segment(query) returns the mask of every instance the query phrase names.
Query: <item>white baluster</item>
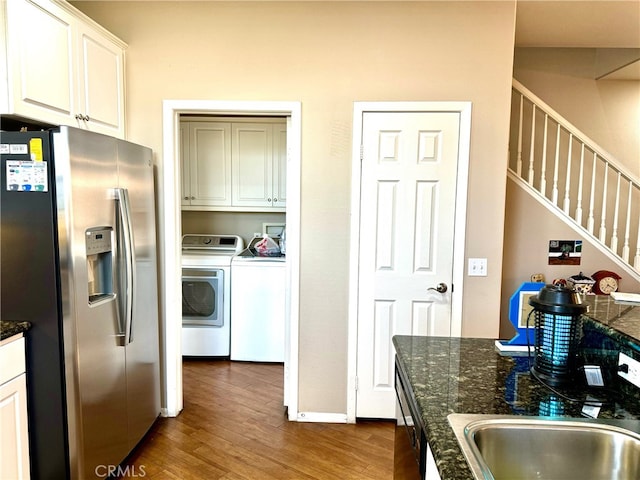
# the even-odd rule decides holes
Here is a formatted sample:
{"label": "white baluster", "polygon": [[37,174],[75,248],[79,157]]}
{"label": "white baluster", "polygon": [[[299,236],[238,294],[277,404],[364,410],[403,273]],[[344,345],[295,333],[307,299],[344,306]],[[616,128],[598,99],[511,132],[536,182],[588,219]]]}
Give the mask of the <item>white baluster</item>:
{"label": "white baluster", "polygon": [[558,202],[558,175],[559,159],[560,137],[560,131],[561,127],[559,123],[557,126],[556,144],[554,166],[554,172],[552,192],[552,200],[553,204],[557,206]]}
{"label": "white baluster", "polygon": [[595,183],[597,160],[597,155],[594,151],[592,173],[590,194],[589,207],[589,213],[587,223],[587,229],[591,235],[594,231],[594,213]]}
{"label": "white baluster", "polygon": [[636,244],[636,253],[634,259],[634,268],[639,271],[640,271],[640,216],[639,214],[638,221],[638,230]]}
{"label": "white baluster", "polygon": [[535,138],[535,128],[536,122],[535,120],[536,106],[534,103],[532,106],[531,130],[530,149],[529,162],[528,179],[528,183],[533,186],[534,172],[534,160]]}
{"label": "white baluster", "polygon": [[628,200],[627,205],[627,211],[625,229],[625,234],[621,257],[625,262],[629,263],[630,248],[629,244],[630,236],[630,225],[631,213],[632,189],[633,184],[629,180]]}
{"label": "white baluster", "polygon": [[567,159],[566,177],[565,184],[565,192],[563,206],[563,210],[566,215],[570,215],[569,211],[570,209],[570,199],[569,192],[570,188],[571,168],[572,147],[573,139],[573,135],[571,132],[569,135],[569,141]]}
{"label": "white baluster", "polygon": [[546,196],[546,172],[547,150],[547,142],[548,114],[545,114],[544,122],[543,143],[543,150],[541,170],[540,191],[543,196]]}
{"label": "white baluster", "polygon": [[606,245],[606,219],[607,203],[608,171],[609,163],[605,162],[604,182],[603,189],[602,202],[602,206],[601,223],[599,233],[599,241]]}
{"label": "white baluster", "polygon": [[610,249],[615,253],[617,253],[618,241],[618,217],[619,213],[620,193],[620,187],[621,175],[618,171],[617,181],[616,198],[614,210],[613,228]]}
{"label": "white baluster", "polygon": [[523,112],[523,108],[524,96],[522,93],[520,96],[519,114],[518,135],[517,159],[516,172],[519,177],[521,177],[522,171],[522,144]]}
{"label": "white baluster", "polygon": [[575,215],[575,219],[578,224],[582,226],[582,201],[583,185],[584,163],[584,158],[585,144],[581,141],[581,152],[579,173],[578,184],[578,188],[577,205]]}

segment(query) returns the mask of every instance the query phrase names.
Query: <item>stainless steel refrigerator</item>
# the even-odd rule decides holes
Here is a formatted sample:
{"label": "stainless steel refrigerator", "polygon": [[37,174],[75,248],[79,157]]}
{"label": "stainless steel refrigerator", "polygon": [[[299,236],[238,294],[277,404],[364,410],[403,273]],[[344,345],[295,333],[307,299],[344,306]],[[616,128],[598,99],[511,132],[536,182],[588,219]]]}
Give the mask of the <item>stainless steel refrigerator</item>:
{"label": "stainless steel refrigerator", "polygon": [[29,420],[31,471],[33,479],[78,479],[101,478],[114,471],[147,432],[160,413],[159,323],[157,301],[156,241],[152,154],[149,148],[75,128],[57,127],[44,132],[0,132],[0,151],[2,162],[0,202],[0,315],[3,320],[31,321],[33,327],[27,334],[27,400]]}

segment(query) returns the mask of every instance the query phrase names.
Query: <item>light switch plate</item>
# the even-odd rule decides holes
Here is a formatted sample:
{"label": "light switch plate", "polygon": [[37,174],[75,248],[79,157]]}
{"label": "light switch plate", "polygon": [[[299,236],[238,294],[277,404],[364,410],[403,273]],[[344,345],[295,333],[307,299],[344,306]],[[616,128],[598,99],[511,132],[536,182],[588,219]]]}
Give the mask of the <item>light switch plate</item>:
{"label": "light switch plate", "polygon": [[468,258],[468,276],[487,276],[487,258]]}

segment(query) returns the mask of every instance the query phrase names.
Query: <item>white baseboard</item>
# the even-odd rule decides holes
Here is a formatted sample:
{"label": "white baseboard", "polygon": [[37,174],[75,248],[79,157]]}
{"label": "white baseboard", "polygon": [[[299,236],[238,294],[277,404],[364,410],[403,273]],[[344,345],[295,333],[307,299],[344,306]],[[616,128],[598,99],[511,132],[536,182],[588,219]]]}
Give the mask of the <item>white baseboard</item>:
{"label": "white baseboard", "polygon": [[170,411],[166,408],[162,407],[160,411],[160,416],[163,417],[177,417],[180,412],[178,411]]}
{"label": "white baseboard", "polygon": [[347,423],[347,414],[333,413],[309,412],[299,412],[297,416],[297,421],[300,422],[330,423]]}

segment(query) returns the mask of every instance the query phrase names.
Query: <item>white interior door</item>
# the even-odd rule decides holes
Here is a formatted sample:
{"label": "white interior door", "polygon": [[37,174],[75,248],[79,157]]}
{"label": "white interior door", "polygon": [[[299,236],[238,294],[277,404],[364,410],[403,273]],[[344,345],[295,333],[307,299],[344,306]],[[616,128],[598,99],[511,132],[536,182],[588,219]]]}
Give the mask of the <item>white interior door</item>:
{"label": "white interior door", "polygon": [[358,291],[357,368],[356,417],[393,418],[395,414],[394,371],[394,351],[391,340],[395,334],[446,336],[451,335],[451,311],[456,193],[456,181],[459,153],[460,112],[364,112],[362,122],[362,147]]}

